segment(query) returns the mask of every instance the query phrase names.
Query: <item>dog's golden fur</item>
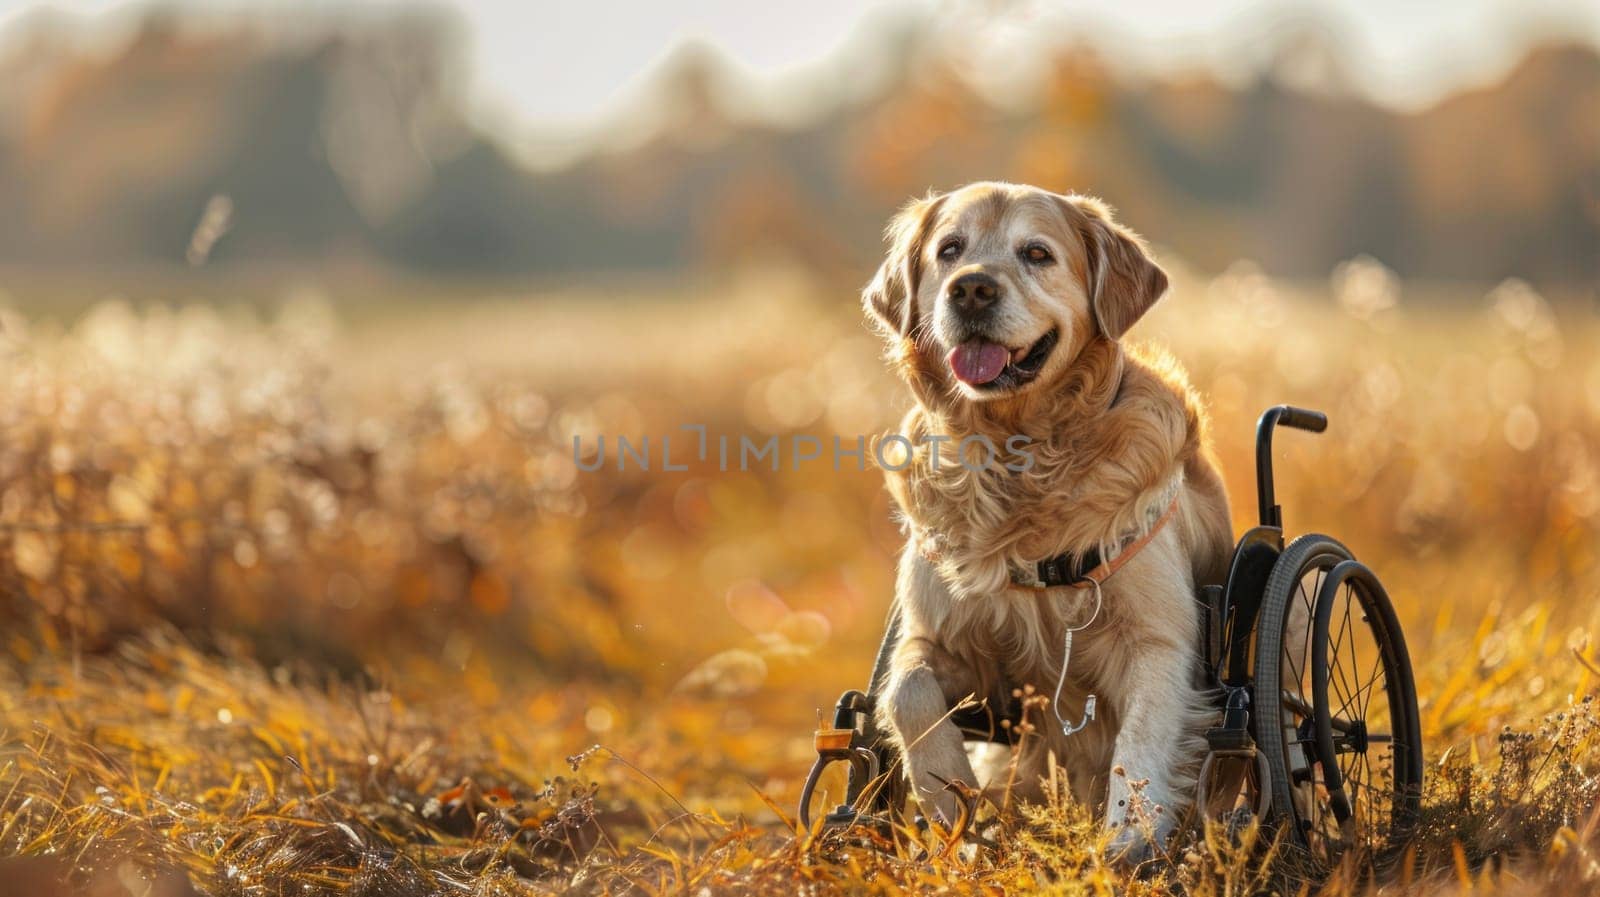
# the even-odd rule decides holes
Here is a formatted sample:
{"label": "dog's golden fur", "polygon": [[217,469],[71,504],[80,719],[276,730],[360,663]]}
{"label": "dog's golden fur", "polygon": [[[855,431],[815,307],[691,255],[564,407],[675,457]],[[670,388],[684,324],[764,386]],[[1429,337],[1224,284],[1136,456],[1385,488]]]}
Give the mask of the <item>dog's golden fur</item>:
{"label": "dog's golden fur", "polygon": [[[1104,585],[1101,614],[1076,640],[1062,711],[1075,713],[1090,692],[1100,695],[1098,721],[1069,739],[1052,716],[1020,747],[1017,786],[1033,796],[1051,757],[1069,772],[1073,792],[1085,802],[1130,802],[1125,779],[1150,779],[1145,794],[1171,818],[1191,797],[1205,704],[1191,679],[1199,637],[1194,585],[1220,581],[1232,541],[1225,492],[1206,445],[1204,409],[1175,361],[1163,353],[1128,349],[1119,337],[1165,291],[1165,278],[1136,237],[1114,223],[1099,201],[1006,184],[979,184],[912,203],[890,227],[890,253],[862,300],[889,340],[889,358],[917,400],[899,431],[917,444],[926,436],[987,437],[996,446],[1017,435],[1028,437],[1033,465],[1020,473],[997,464],[978,471],[920,449],[887,479],[909,535],[896,590],[904,637],[894,653],[880,708],[881,723],[901,745],[918,799],[948,817],[952,799],[942,782],[975,779],[945,710],[969,694],[1002,707],[1011,688],[1029,683],[1048,696],[1060,671],[1064,628],[1084,622],[1092,608],[1091,591],[1057,587],[1044,592],[1014,587],[1011,572],[1052,556],[1098,549],[1106,556],[1145,529],[1176,496],[1178,512],[1168,525]],[[994,339],[1024,347],[1052,328],[1061,336],[1036,379],[993,396],[957,381],[945,359],[956,327],[941,304],[955,275],[978,270],[996,277],[1003,294]],[[1020,261],[1013,245],[1018,239],[1042,241],[1054,263],[1041,266]],[[946,231],[960,236],[960,259],[946,260],[929,248]],[[1112,809],[1108,822],[1124,822],[1128,811]]]}

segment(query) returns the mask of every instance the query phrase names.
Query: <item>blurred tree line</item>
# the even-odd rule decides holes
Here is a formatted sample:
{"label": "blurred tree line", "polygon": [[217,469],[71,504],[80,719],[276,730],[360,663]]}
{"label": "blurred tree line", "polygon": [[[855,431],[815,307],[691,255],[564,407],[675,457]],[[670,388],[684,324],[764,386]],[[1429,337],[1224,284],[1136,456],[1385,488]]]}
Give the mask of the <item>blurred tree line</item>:
{"label": "blurred tree line", "polygon": [[[686,48],[659,72],[649,99],[658,123],[647,140],[617,141],[557,171],[530,171],[467,119],[461,30],[439,13],[407,12],[284,40],[253,27],[190,29],[175,13],[155,13],[113,52],[90,53],[66,26],[38,20],[14,26],[0,72],[0,266],[41,271],[208,265],[220,268],[356,265],[443,276],[516,277],[618,271],[675,272],[777,253],[825,269],[857,274],[878,251],[878,233],[889,211],[912,194],[980,178],[1009,178],[1105,196],[1138,228],[1204,269],[1251,257],[1275,274],[1324,276],[1335,263],[1365,252],[1410,278],[1492,280],[1516,275],[1546,284],[1591,287],[1600,281],[1600,57],[1592,46],[1537,47],[1499,84],[1458,93],[1418,112],[1401,112],[1343,92],[1297,90],[1269,72],[1239,89],[1202,75],[1133,84],[1114,76],[1089,47],[1061,51],[1036,98],[1002,110],[979,95],[914,35],[884,41],[893,74],[871,97],[845,100],[801,127],[778,127],[736,115],[721,100],[735,75],[708,49]],[[1279,49],[1286,57],[1335,52],[1327,35],[1302,35]]]}

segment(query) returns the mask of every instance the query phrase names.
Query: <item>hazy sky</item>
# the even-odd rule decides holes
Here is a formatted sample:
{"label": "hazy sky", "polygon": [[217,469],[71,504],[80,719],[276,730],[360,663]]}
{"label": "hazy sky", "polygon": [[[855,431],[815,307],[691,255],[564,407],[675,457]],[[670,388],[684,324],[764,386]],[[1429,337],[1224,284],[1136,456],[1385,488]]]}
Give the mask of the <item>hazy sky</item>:
{"label": "hazy sky", "polygon": [[[473,42],[475,98],[496,118],[508,111],[520,130],[569,130],[597,121],[626,103],[643,78],[683,41],[700,39],[715,46],[755,81],[779,90],[819,64],[870,58],[868,35],[897,20],[922,17],[946,29],[948,42],[975,40],[991,51],[975,57],[975,67],[988,71],[1011,67],[1028,54],[1015,50],[1046,33],[1056,38],[1091,35],[1118,47],[1117,56],[1136,68],[1206,65],[1214,69],[1238,68],[1279,22],[1309,15],[1341,32],[1359,86],[1370,94],[1401,103],[1422,103],[1459,84],[1491,79],[1509,65],[1531,34],[1566,33],[1600,44],[1600,3],[1595,0],[1452,0],[1443,3],[1418,0],[1155,0],[1036,2],[917,0],[869,3],[831,0],[785,3],[744,0],[659,0],[634,3],[462,0],[449,4],[464,18]],[[265,10],[280,16],[341,5],[368,10],[388,5],[380,0],[194,0],[193,6],[213,14],[238,9]],[[113,25],[140,5],[122,0],[0,0],[0,22],[41,6],[94,15]]]}

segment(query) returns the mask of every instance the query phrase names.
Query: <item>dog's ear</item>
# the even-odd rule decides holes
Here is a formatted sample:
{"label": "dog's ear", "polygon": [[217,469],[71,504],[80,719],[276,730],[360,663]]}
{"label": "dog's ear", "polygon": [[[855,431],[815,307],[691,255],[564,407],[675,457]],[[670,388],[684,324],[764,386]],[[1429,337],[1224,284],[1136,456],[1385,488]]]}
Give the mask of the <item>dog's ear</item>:
{"label": "dog's ear", "polygon": [[1070,216],[1077,223],[1087,254],[1087,287],[1092,315],[1099,330],[1110,339],[1118,339],[1161,298],[1168,286],[1167,275],[1150,258],[1142,241],[1136,234],[1114,222],[1105,204],[1093,198],[1073,196],[1066,201],[1081,214]]}
{"label": "dog's ear", "polygon": [[931,194],[906,205],[891,221],[886,230],[886,239],[890,248],[872,281],[862,291],[862,303],[865,310],[889,336],[909,337],[916,324],[915,297],[922,269],[922,250],[933,220],[945,199],[944,195]]}

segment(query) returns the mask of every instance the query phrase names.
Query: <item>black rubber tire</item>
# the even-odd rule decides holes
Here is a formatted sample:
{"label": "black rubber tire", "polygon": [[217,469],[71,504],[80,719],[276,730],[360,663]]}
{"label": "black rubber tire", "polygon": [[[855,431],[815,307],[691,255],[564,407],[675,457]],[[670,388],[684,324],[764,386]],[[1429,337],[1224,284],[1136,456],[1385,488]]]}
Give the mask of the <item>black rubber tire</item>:
{"label": "black rubber tire", "polygon": [[[1395,823],[1387,833],[1389,843],[1369,845],[1374,849],[1366,861],[1380,868],[1387,866],[1408,835],[1418,813],[1423,767],[1420,740],[1420,723],[1412,671],[1401,631],[1388,596],[1371,571],[1353,561],[1347,548],[1330,537],[1312,534],[1298,538],[1284,550],[1268,578],[1257,628],[1253,678],[1257,705],[1252,714],[1253,734],[1266,759],[1272,790],[1271,825],[1289,830],[1290,844],[1318,871],[1327,872],[1340,859],[1325,848],[1314,852],[1294,802],[1290,751],[1301,751],[1308,770],[1316,762],[1325,770],[1339,768],[1332,744],[1328,694],[1328,618],[1334,598],[1346,587],[1354,589],[1368,631],[1380,655],[1392,737],[1407,747],[1402,755],[1390,758],[1404,769],[1394,769],[1396,789]],[[1311,675],[1310,695],[1301,686],[1293,689],[1300,698],[1301,736],[1310,735],[1311,745],[1287,742],[1284,731],[1283,668],[1285,627],[1295,601],[1308,601],[1302,675]],[[1307,576],[1319,571],[1326,574],[1307,592],[1300,587]]]}
{"label": "black rubber tire", "polygon": [[[1306,534],[1297,538],[1284,549],[1268,577],[1256,626],[1253,666],[1254,702],[1251,713],[1252,728],[1258,751],[1265,753],[1272,789],[1271,812],[1267,823],[1276,829],[1289,828],[1291,841],[1304,847],[1304,837],[1293,809],[1293,788],[1290,779],[1289,751],[1292,746],[1285,741],[1281,719],[1282,667],[1284,630],[1293,600],[1305,575],[1316,569],[1330,570],[1339,563],[1353,559],[1348,549],[1334,538],[1318,534]],[[1316,594],[1311,594],[1307,605],[1305,657],[1303,663],[1310,663],[1310,634],[1315,611]],[[1272,696],[1270,704],[1264,696]]]}

